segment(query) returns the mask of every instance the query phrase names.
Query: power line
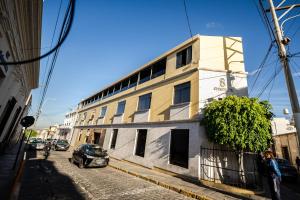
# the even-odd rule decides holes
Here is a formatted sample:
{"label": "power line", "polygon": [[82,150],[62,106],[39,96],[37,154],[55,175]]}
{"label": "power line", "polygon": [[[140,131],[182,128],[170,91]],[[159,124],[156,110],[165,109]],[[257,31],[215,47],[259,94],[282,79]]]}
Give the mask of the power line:
{"label": "power line", "polygon": [[265,66],[267,60],[273,47],[273,43],[271,43],[267,51],[267,52],[258,68],[257,67],[258,75],[257,74],[256,78],[250,89],[250,92],[249,93],[251,94],[253,90],[260,75],[262,71]]}
{"label": "power line", "polygon": [[[20,61],[4,62],[0,62],[0,65],[18,65],[30,63],[38,61],[48,56],[56,51],[64,42],[69,34],[70,31],[73,23],[75,12],[75,0],[70,0],[69,7],[68,9],[71,10],[67,12],[70,13],[70,23],[68,23],[68,27],[66,29],[65,33],[55,46],[55,47],[51,49],[51,50],[44,54],[38,57],[25,60]],[[70,7],[72,9],[69,9]]]}
{"label": "power line", "polygon": [[[60,48],[59,46],[55,51],[48,74],[42,96],[38,107],[36,115],[36,121],[37,121],[40,115],[41,111],[44,101],[49,85],[52,75]],[[59,43],[63,38],[68,31],[68,28],[72,22],[72,14],[70,10],[71,6],[71,1],[70,3],[65,14],[65,15],[60,32],[58,42]]]}
{"label": "power line", "polygon": [[281,68],[280,66],[278,72],[276,69],[276,73],[272,76],[270,78],[262,89],[257,96],[259,97],[257,98],[260,98],[262,94],[263,94],[270,84],[278,75],[281,71],[282,70],[282,66]]}
{"label": "power line", "polygon": [[183,0],[183,1],[185,12],[186,17],[189,30],[190,36],[191,37],[193,37],[192,30],[191,29],[190,22],[187,10],[186,1],[187,0]]}
{"label": "power line", "polygon": [[[57,16],[55,24],[53,33],[51,41],[50,48],[52,47],[56,31],[56,30],[58,23],[59,18],[61,10],[62,2],[62,0],[60,0],[60,3]],[[47,59],[46,66],[45,64],[45,69],[43,74],[42,83],[42,87],[44,87],[45,75],[48,69],[48,64],[50,56],[48,56]],[[40,95],[41,97],[42,90],[40,90]]]}
{"label": "power line", "polygon": [[[271,25],[267,22],[268,20],[264,14],[263,9],[263,7],[261,3],[259,7],[256,2],[254,1],[256,0],[254,0],[252,1],[256,8],[261,20],[267,31],[271,41],[275,40],[274,39],[274,34],[272,34],[272,31],[270,30],[270,26],[268,25]],[[273,35],[273,37],[272,39],[272,35]]]}

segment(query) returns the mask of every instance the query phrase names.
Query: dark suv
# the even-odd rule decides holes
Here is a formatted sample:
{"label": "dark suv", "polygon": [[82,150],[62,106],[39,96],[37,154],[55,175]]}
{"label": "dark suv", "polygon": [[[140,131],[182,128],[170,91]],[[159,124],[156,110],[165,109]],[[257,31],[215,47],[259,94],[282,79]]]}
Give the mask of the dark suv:
{"label": "dark suv", "polygon": [[63,151],[67,151],[68,150],[70,145],[69,144],[67,140],[59,140],[54,144],[53,145],[53,149],[57,151],[59,150]]}
{"label": "dark suv", "polygon": [[106,150],[103,150],[99,145],[91,144],[82,144],[84,145],[80,145],[77,149],[75,149],[72,155],[71,162],[74,163],[78,163],[79,168],[90,167],[104,167],[108,165],[109,161],[109,157]]}

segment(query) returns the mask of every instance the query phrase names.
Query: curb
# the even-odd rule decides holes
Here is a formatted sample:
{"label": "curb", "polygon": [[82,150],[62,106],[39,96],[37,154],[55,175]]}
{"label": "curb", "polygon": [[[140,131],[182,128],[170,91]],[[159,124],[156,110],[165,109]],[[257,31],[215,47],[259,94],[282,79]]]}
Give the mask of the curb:
{"label": "curb", "polygon": [[158,181],[154,179],[141,175],[125,169],[109,164],[108,166],[109,166],[115,169],[123,172],[134,176],[142,179],[160,186],[165,188],[176,192],[186,196],[189,197],[194,198],[200,200],[213,200],[203,195],[200,195],[196,193],[171,185],[168,184],[160,181]]}

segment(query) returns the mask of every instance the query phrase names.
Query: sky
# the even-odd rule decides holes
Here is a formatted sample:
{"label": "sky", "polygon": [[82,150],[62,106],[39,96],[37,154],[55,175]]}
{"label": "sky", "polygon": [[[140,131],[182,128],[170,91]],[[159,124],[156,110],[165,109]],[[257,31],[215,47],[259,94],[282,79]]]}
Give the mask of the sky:
{"label": "sky", "polygon": [[[75,18],[70,34],[61,48],[43,106],[41,115],[37,122],[37,128],[44,128],[54,124],[63,124],[64,115],[77,105],[81,100],[85,98],[124,76],[177,45],[190,38],[190,34],[185,13],[183,0],[77,0]],[[248,85],[251,97],[256,97],[268,81],[280,68],[277,55],[277,48],[273,49],[252,90],[252,86],[258,74],[257,70],[265,55],[270,44],[271,40],[254,3],[258,0],[186,0],[187,10],[191,28],[192,34],[224,36],[238,36],[243,38],[243,48],[246,72],[249,72]],[[60,2],[63,1],[56,31],[54,35],[54,43],[56,42],[59,30],[68,1],[69,0],[45,0],[43,6],[42,37],[41,52],[45,53],[51,46],[51,40],[53,36],[55,24],[59,12]],[[273,106],[273,112],[279,117],[284,116],[282,110],[287,107],[291,112],[288,94],[286,88],[283,71],[278,74],[260,96],[261,100],[270,100]],[[300,17],[286,22],[284,29],[285,35],[291,38],[291,42],[289,46],[289,52],[295,53],[300,51]],[[51,57],[47,66],[47,58],[40,61],[40,88],[33,90],[33,101],[30,113],[35,116],[40,99],[46,73],[49,68]],[[291,58],[292,70],[296,87],[300,95],[300,58]],[[289,13],[288,17],[299,13],[300,8]],[[296,2],[300,0],[287,0],[286,4]]]}

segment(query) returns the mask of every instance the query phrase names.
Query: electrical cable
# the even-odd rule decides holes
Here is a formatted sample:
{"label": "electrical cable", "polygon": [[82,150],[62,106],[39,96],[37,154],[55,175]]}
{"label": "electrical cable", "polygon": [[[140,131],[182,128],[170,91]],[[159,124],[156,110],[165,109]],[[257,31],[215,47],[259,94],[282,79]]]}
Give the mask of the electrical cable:
{"label": "electrical cable", "polygon": [[281,66],[277,72],[276,70],[276,73],[272,76],[270,78],[262,89],[257,96],[259,98],[260,98],[262,94],[263,94],[270,84],[278,75],[281,71],[282,69],[282,68]]}
{"label": "electrical cable", "polygon": [[185,12],[186,17],[188,25],[189,31],[191,38],[193,37],[192,30],[191,31],[190,21],[188,15],[186,3],[186,0],[183,0]]}
{"label": "electrical cable", "polygon": [[[50,48],[52,48],[53,43],[56,31],[56,30],[58,23],[59,18],[61,10],[62,2],[62,0],[60,0],[60,3],[57,16],[55,24],[53,33],[51,41]],[[42,82],[42,87],[44,87],[45,75],[48,70],[48,64],[50,56],[48,56],[47,59],[44,72],[43,75],[42,80],[41,84]],[[40,90],[40,95],[38,96],[41,96],[42,90]]]}
{"label": "electrical cable", "polygon": [[255,80],[250,89],[249,95],[250,94],[251,94],[253,90],[260,75],[262,71],[265,66],[267,60],[273,47],[273,43],[271,43],[267,51],[267,52],[258,68],[257,69],[258,75],[257,75]]}
{"label": "electrical cable", "polygon": [[[41,113],[41,111],[45,98],[49,85],[52,75],[56,63],[57,57],[60,49],[60,45],[55,51],[48,74],[43,92],[39,105],[37,110],[36,117],[36,123]],[[72,22],[72,15],[70,8],[71,4],[70,3],[64,18],[59,36],[58,43],[61,41],[68,31],[68,28]]]}
{"label": "electrical cable", "polygon": [[[252,1],[256,8],[261,20],[267,31],[271,41],[275,40],[272,38],[272,34],[270,30],[267,22],[266,21],[265,16],[261,13],[265,11],[264,10],[261,4],[260,7],[259,7],[255,1],[256,0],[252,0]],[[274,38],[274,35],[273,36]]]}
{"label": "electrical cable", "polygon": [[70,32],[73,23],[75,12],[75,0],[70,0],[67,13],[70,13],[70,23],[68,23],[69,25],[66,29],[65,33],[55,46],[50,50],[46,53],[38,57],[29,59],[27,60],[18,61],[6,62],[0,62],[0,65],[18,65],[30,63],[38,61],[48,56],[56,51],[65,41]]}

